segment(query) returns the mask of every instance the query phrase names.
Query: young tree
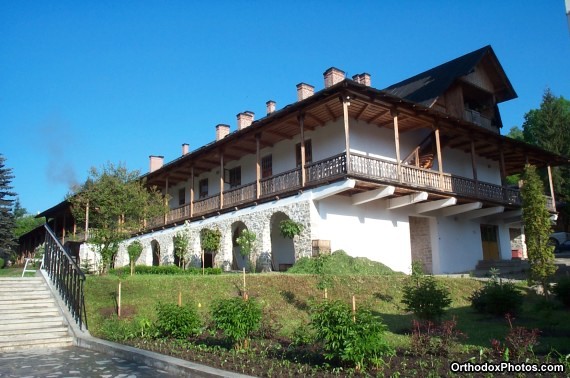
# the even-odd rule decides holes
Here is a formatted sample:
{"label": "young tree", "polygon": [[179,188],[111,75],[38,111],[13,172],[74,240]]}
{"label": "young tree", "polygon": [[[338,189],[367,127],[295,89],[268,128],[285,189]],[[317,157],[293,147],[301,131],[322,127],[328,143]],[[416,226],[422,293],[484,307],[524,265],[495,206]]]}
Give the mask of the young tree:
{"label": "young tree", "polygon": [[127,247],[127,251],[129,256],[130,268],[130,272],[131,276],[134,274],[135,264],[136,261],[140,256],[143,250],[143,245],[139,242],[141,241],[136,240],[128,245]]}
{"label": "young tree", "polygon": [[101,255],[102,263],[102,273],[106,272],[108,268],[113,267],[115,257],[118,251],[119,244],[135,232],[141,230],[144,224],[144,220],[164,214],[167,210],[163,196],[155,187],[146,188],[144,182],[139,179],[139,171],[129,171],[122,165],[107,164],[100,169],[92,168],[86,182],[81,186],[69,197],[74,217],[78,220],[85,221],[85,208],[89,206],[89,216],[90,234],[89,243],[93,245]]}
{"label": "young tree", "polygon": [[178,266],[185,268],[186,264],[186,256],[190,242],[189,237],[184,232],[178,232],[173,238],[174,249],[174,253],[178,261]]}
{"label": "young tree", "polygon": [[34,215],[28,214],[26,208],[22,207],[18,198],[17,197],[14,203],[13,214],[15,219],[14,236],[16,240],[21,236],[44,224],[45,222],[45,217],[36,218]]}
{"label": "young tree", "polygon": [[550,279],[555,273],[556,269],[554,262],[553,247],[548,242],[551,231],[551,226],[550,215],[546,206],[546,199],[544,195],[544,188],[534,166],[526,164],[523,176],[524,183],[521,189],[523,219],[528,256],[530,265],[529,280],[530,284],[539,283],[542,287],[544,292],[548,297],[548,283]]}
{"label": "young tree", "polygon": [[14,177],[12,169],[5,166],[5,157],[0,153],[0,249],[7,250],[11,249],[15,245],[13,231],[15,225],[12,210],[13,199],[11,199],[15,194],[12,190],[11,182]]}

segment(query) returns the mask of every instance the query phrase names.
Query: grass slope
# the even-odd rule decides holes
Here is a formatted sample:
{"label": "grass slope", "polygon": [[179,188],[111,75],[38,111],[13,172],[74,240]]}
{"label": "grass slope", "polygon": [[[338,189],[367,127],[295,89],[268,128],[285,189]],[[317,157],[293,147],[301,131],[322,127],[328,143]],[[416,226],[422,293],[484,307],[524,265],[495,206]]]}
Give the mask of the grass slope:
{"label": "grass slope", "polygon": [[317,274],[321,272],[325,274],[340,275],[379,275],[402,274],[395,272],[385,265],[362,257],[355,258],[347,255],[345,251],[339,250],[329,255],[321,255],[318,259],[305,257],[298,260],[293,267],[288,270],[288,273],[313,274]]}

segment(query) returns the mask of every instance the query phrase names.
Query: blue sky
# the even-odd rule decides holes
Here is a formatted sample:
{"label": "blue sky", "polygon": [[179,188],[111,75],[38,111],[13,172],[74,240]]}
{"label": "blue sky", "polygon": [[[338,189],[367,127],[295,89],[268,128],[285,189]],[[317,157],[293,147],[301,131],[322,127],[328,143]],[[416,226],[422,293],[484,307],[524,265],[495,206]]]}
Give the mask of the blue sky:
{"label": "blue sky", "polygon": [[570,33],[563,0],[533,1],[297,1],[283,2],[249,1],[0,1],[0,150],[16,177],[13,184],[23,206],[33,213],[47,209],[62,200],[72,183],[84,181],[91,166],[122,162],[131,170],[148,171],[148,155],[164,155],[167,162],[181,155],[181,143],[189,143],[191,151],[215,139],[215,124],[227,123],[235,130],[237,112],[253,110],[257,119],[264,116],[266,100],[276,100],[278,109],[296,100],[296,83],[307,82],[320,90],[323,86],[322,72],[333,65],[350,75],[363,72],[371,73],[373,87],[382,88],[488,44],[492,46],[519,97],[500,106],[506,133],[511,126],[522,125],[525,112],[539,106],[544,89],[550,87],[555,94],[570,98]]}

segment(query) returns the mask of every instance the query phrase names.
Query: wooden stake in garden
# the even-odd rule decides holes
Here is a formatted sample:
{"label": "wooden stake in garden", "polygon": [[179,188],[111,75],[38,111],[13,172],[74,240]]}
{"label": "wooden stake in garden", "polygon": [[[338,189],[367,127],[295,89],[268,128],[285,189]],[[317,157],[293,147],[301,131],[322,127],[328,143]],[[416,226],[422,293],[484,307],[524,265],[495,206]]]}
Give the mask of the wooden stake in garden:
{"label": "wooden stake in garden", "polygon": [[353,295],[352,298],[352,310],[353,318],[353,322],[356,322],[355,314],[356,312],[356,308],[355,295]]}
{"label": "wooden stake in garden", "polygon": [[324,291],[324,299],[328,299],[328,296],[327,289],[325,286]]}
{"label": "wooden stake in garden", "polygon": [[202,272],[204,276],[205,274],[205,268],[204,255],[204,251],[202,248]]}
{"label": "wooden stake in garden", "polygon": [[245,266],[243,269],[243,296],[244,300],[248,300],[248,296],[246,286],[246,275]]}
{"label": "wooden stake in garden", "polygon": [[182,305],[182,294],[180,290],[179,289],[178,296],[178,306],[181,307]]}
{"label": "wooden stake in garden", "polygon": [[117,308],[117,315],[120,319],[121,315],[121,287],[122,283],[123,282],[119,281],[118,291]]}

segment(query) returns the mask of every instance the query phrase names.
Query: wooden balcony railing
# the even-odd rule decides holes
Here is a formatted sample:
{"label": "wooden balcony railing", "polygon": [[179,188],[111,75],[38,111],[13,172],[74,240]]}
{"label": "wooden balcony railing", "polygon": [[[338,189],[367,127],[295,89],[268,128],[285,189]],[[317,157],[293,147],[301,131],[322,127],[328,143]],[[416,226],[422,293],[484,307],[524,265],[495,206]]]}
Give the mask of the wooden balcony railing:
{"label": "wooden balcony railing", "polygon": [[201,199],[194,202],[194,215],[202,215],[212,211],[220,209],[220,198],[219,194],[214,194],[216,195],[209,196]]}
{"label": "wooden balcony railing", "polygon": [[170,210],[168,214],[167,215],[167,222],[174,222],[184,220],[189,218],[190,216],[190,204],[186,204],[177,208]]}
{"label": "wooden balcony railing", "polygon": [[260,180],[261,196],[262,197],[273,195],[284,192],[296,189],[301,187],[301,174],[300,167],[292,170]]}
{"label": "wooden balcony railing", "polygon": [[227,191],[224,191],[224,199],[223,208],[230,207],[245,203],[256,199],[256,183],[251,183],[239,187],[233,188]]}
{"label": "wooden balcony railing", "polygon": [[[520,206],[522,202],[519,190],[446,173],[442,173],[405,164],[399,166],[396,162],[351,152],[349,164],[347,164],[346,154],[342,153],[310,164],[305,165],[306,183],[312,185],[344,177],[348,174],[352,176],[393,184],[434,190],[471,198],[491,201],[496,203]],[[260,197],[267,197],[293,191],[301,187],[301,168],[297,168],[260,180]],[[225,191],[224,196],[223,209],[253,202],[257,199],[256,186],[255,182]],[[166,217],[162,216],[147,221],[147,228],[154,228],[168,223],[172,223],[190,218],[190,205],[188,204],[171,210]],[[215,194],[195,201],[193,216],[199,216],[220,210],[220,194]],[[548,210],[554,210],[554,205],[551,197],[546,196]]]}
{"label": "wooden balcony railing", "polygon": [[346,155],[344,153],[306,165],[305,169],[306,179],[308,183],[312,183],[316,182],[329,180],[346,174]]}

